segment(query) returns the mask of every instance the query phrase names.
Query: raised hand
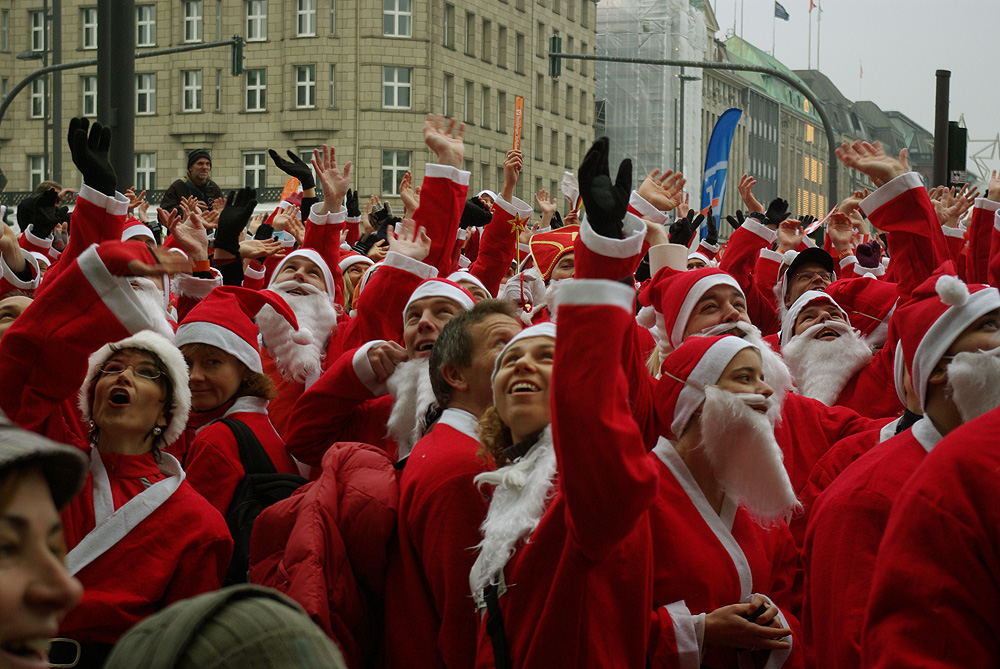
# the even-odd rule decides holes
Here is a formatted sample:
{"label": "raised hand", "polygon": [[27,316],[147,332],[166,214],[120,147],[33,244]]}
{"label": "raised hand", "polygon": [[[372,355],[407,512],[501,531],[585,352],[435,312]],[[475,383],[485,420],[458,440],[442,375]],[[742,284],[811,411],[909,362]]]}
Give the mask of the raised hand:
{"label": "raised hand", "polygon": [[805,233],[802,226],[802,222],[796,219],[788,218],[780,223],[777,230],[778,242],[778,252],[783,253],[787,251],[796,249],[802,241]]}
{"label": "raised hand", "polygon": [[507,152],[503,165],[504,169],[504,182],[501,196],[509,202],[513,196],[514,190],[521,171],[523,166],[523,157],[520,151],[511,150]]}
{"label": "raised hand", "polygon": [[691,209],[690,204],[690,195],[685,192],[681,201],[677,206],[676,213],[678,217],[685,217]]}
{"label": "raised hand", "polygon": [[767,209],[764,213],[767,225],[773,229],[777,229],[779,225],[789,218],[789,207],[788,202],[780,198],[776,198],[769,205]]}
{"label": "raised hand", "polygon": [[852,144],[844,143],[835,153],[846,166],[853,168],[869,177],[876,187],[880,187],[895,178],[910,171],[909,168],[906,149],[901,149],[898,159],[888,156],[879,142],[872,143],[857,141]]}
{"label": "raised hand", "polygon": [[248,239],[240,242],[239,247],[239,254],[242,259],[258,259],[273,256],[280,257],[284,255],[285,250],[280,241],[272,239],[266,240]]}
{"label": "raised hand", "polygon": [[682,173],[671,170],[667,170],[662,173],[658,169],[654,169],[640,185],[637,193],[660,211],[670,211],[678,207],[683,199],[683,187],[686,183]]}
{"label": "raised hand", "polygon": [[194,261],[208,260],[208,243],[206,226],[200,213],[195,209],[191,209],[187,202],[182,200],[180,208],[184,215],[183,217],[175,210],[158,209],[158,219],[162,227],[172,234],[176,244]]}
{"label": "raised hand", "polygon": [[404,207],[403,218],[410,218],[416,210],[419,205],[419,200],[413,186],[412,171],[407,171],[404,175],[400,183],[398,191]]}
{"label": "raised hand", "polygon": [[228,252],[235,256],[239,254],[239,237],[249,222],[257,203],[255,190],[251,188],[243,188],[236,192],[230,191],[226,202],[226,206],[220,215],[215,238],[215,248]]}
{"label": "raised hand", "polygon": [[669,227],[669,243],[678,244],[684,246],[688,246],[693,236],[700,227],[701,223],[705,220],[705,215],[698,213],[696,217],[694,210],[690,210],[686,216],[673,222]]}
{"label": "raised hand", "polygon": [[387,238],[389,250],[409,257],[419,261],[424,260],[430,252],[431,246],[431,240],[423,227],[418,227],[412,219],[404,219],[396,226],[390,225],[387,229]]}
{"label": "raised hand", "polygon": [[352,163],[348,161],[342,171],[338,168],[335,153],[335,148],[324,144],[321,149],[315,149],[312,165],[323,191],[324,201],[321,213],[335,213],[339,211],[350,184],[350,174]]}
{"label": "raised hand", "polygon": [[309,166],[290,150],[285,151],[291,160],[285,160],[273,149],[269,149],[268,153],[277,167],[288,175],[298,179],[304,191],[315,188],[315,179]]}
{"label": "raised hand", "polygon": [[715,218],[710,209],[709,211],[706,226],[706,232],[705,243],[714,247],[718,242],[718,226]]}
{"label": "raised hand", "polygon": [[608,159],[609,155],[609,141],[607,137],[602,137],[595,142],[585,156],[578,172],[581,194],[587,214],[587,218],[595,232],[601,236],[617,239],[624,239],[623,227],[632,185],[632,164],[630,159],[623,160],[619,167],[615,183],[611,182]]}
{"label": "raised hand", "polygon": [[1000,179],[997,170],[992,170],[990,180],[987,188],[986,197],[993,201],[1000,201]]}
{"label": "raised hand", "polygon": [[438,163],[462,169],[464,164],[465,147],[463,138],[465,128],[464,123],[457,123],[456,119],[449,118],[446,127],[442,115],[428,114],[423,127],[423,134],[426,145],[435,153]]}
{"label": "raised hand", "polygon": [[[117,183],[117,177],[108,157],[111,140],[111,128],[95,122],[92,127],[86,118],[71,118],[68,134],[68,139],[73,161],[81,173],[85,184],[110,197],[114,197]],[[90,131],[88,136],[88,126]]]}
{"label": "raised hand", "polygon": [[380,383],[386,381],[392,374],[398,365],[410,359],[405,349],[395,342],[387,342],[369,348],[367,355],[371,368],[375,375],[376,381]]}
{"label": "raised hand", "polygon": [[743,210],[737,210],[735,216],[726,216],[726,220],[734,230],[735,230],[742,226],[742,225],[746,219],[742,211]]}
{"label": "raised hand", "polygon": [[124,194],[129,201],[128,210],[130,212],[137,208],[141,202],[143,202],[146,194],[146,190],[143,190],[140,194],[136,195],[134,187],[130,187]]}
{"label": "raised hand", "polygon": [[358,191],[349,188],[347,192],[345,202],[347,209],[347,214],[349,218],[357,218],[361,216]]}
{"label": "raised hand", "polygon": [[548,226],[555,215],[557,210],[557,203],[555,199],[550,199],[547,189],[541,189],[535,196],[535,201],[542,213],[542,223]]}
{"label": "raised hand", "polygon": [[460,228],[465,229],[472,227],[482,227],[490,223],[492,219],[492,213],[480,199],[475,197],[471,197],[466,201],[462,215],[459,224]]}
{"label": "raised hand", "polygon": [[855,232],[853,223],[849,216],[839,211],[833,213],[827,221],[827,231],[826,233],[838,254],[842,253],[850,249],[853,243],[854,233]]}
{"label": "raised hand", "polygon": [[749,212],[754,213],[765,213],[765,209],[752,193],[752,187],[756,184],[756,180],[747,174],[743,174],[738,183],[737,187],[743,201],[747,207]]}

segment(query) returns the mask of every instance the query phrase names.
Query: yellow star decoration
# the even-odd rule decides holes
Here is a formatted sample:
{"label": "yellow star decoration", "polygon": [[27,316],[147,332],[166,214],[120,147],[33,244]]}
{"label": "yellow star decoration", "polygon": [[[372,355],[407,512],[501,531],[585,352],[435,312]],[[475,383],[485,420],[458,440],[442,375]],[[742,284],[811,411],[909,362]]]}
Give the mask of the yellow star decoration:
{"label": "yellow star decoration", "polygon": [[515,215],[515,217],[507,221],[511,226],[511,231],[517,233],[518,235],[525,230],[529,218],[522,218],[518,215]]}

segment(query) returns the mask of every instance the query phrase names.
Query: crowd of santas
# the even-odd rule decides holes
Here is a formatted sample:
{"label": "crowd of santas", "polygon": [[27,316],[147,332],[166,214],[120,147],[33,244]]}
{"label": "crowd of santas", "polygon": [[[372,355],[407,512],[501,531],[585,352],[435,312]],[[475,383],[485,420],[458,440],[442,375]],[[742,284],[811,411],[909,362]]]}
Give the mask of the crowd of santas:
{"label": "crowd of santas", "polygon": [[905,163],[868,144],[843,145],[837,155],[877,187],[845,200],[826,223],[825,247],[816,247],[780,199],[765,208],[753,197],[750,177],[739,182],[750,216],[737,215],[724,250],[710,215],[708,239],[696,242],[700,219],[684,209],[681,174],[653,172],[634,191],[627,159],[611,181],[607,139],[597,140],[579,167],[582,222],[548,228],[556,205],[541,193],[542,225],[531,225],[532,208],[514,196],[521,154],[508,153],[501,192],[470,199],[461,126],[428,116],[423,137],[437,161],[427,165],[415,209],[388,229],[385,250],[350,250],[367,234],[344,166],[326,145],[306,164],[274,158],[279,167],[301,180],[302,236],[295,250],[242,238],[256,203],[249,188],[230,196],[214,225],[194,198],[160,217],[170,234],[162,243],[133,219],[107,159],[109,130],[74,119],[68,141],[83,181],[66,248],[58,254],[27,225],[20,237],[4,227],[0,309],[0,408],[21,426],[83,450],[90,462],[82,490],[62,510],[67,570],[84,584],[82,600],[46,604],[62,636],[82,644],[82,666],[100,666],[124,633],[170,604],[221,587],[235,547],[225,519],[246,472],[233,419],[249,427],[279,474],[305,474],[310,481],[257,516],[249,546],[247,581],[287,593],[336,642],[350,667],[721,667],[994,666],[1000,659],[996,491],[1000,454],[992,437],[1000,396],[1000,179],[991,180],[987,197],[925,187]]}

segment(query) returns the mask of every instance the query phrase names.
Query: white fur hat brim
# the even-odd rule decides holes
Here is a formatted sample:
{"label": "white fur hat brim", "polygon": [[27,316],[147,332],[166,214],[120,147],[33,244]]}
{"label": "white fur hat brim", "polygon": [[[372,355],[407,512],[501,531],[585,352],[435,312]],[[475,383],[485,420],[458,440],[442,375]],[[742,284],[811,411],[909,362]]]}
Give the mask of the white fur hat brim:
{"label": "white fur hat brim", "polygon": [[186,426],[191,408],[191,396],[188,367],[180,350],[163,336],[150,330],[144,330],[117,342],[106,344],[89,356],[87,375],[78,395],[78,406],[85,421],[89,421],[91,417],[92,394],[99,368],[116,352],[123,349],[135,349],[148,351],[156,355],[165,367],[165,372],[172,382],[173,395],[170,410],[170,420],[163,434],[164,443],[169,446],[182,434]]}

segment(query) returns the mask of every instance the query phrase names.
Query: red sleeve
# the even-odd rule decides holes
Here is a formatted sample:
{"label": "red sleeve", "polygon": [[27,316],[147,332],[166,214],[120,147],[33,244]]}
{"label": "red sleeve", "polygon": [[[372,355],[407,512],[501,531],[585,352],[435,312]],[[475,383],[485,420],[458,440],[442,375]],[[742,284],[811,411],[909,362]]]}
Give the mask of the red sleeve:
{"label": "red sleeve", "polygon": [[993,286],[1000,286],[1000,227],[1000,223],[995,216],[992,231],[991,246],[987,277],[988,283]]}
{"label": "red sleeve", "polygon": [[509,203],[499,195],[494,203],[493,216],[490,223],[485,227],[479,242],[476,259],[469,268],[469,272],[481,280],[491,295],[496,296],[500,283],[509,269],[517,247],[517,239],[519,232],[519,222],[529,222],[533,210],[528,204],[517,198],[512,198],[513,202]]}
{"label": "red sleeve", "polygon": [[990,260],[993,256],[991,251],[995,212],[1000,208],[1000,203],[983,198],[977,198],[972,213],[967,233],[968,243],[968,252],[966,262],[966,281],[970,283],[985,283],[987,279],[987,268]]}
{"label": "red sleeve", "polygon": [[777,233],[755,219],[748,218],[730,237],[720,263],[720,268],[734,277],[747,295],[752,284],[751,274],[761,249],[770,249],[777,238]]}
{"label": "red sleeve", "polygon": [[360,234],[362,219],[361,217],[352,217],[348,216],[346,219],[347,231],[347,235],[345,241],[349,246],[352,246],[358,242],[360,238]]}
{"label": "red sleeve", "polygon": [[240,460],[239,447],[231,430],[225,424],[209,425],[201,430],[188,448],[184,468],[187,478],[191,486],[215,507],[223,516],[227,513],[237,486],[243,478],[245,473]]}
{"label": "red sleeve", "polygon": [[343,275],[339,268],[342,234],[345,228],[346,214],[346,207],[342,206],[339,212],[324,214],[320,214],[323,203],[317,203],[312,207],[305,225],[305,233],[302,247],[316,250],[326,262],[333,276],[335,293],[335,302],[342,307],[344,303]]}
{"label": "red sleeve", "polygon": [[966,231],[959,228],[954,228],[942,227],[942,232],[945,238],[946,243],[950,259],[958,266],[964,250],[966,249]]}
{"label": "red sleeve", "polygon": [[419,206],[412,216],[417,225],[425,229],[432,242],[432,248],[425,262],[437,268],[439,275],[448,275],[452,270],[451,266],[458,227],[467,196],[470,173],[453,167],[435,164],[427,164],[421,190]]}

